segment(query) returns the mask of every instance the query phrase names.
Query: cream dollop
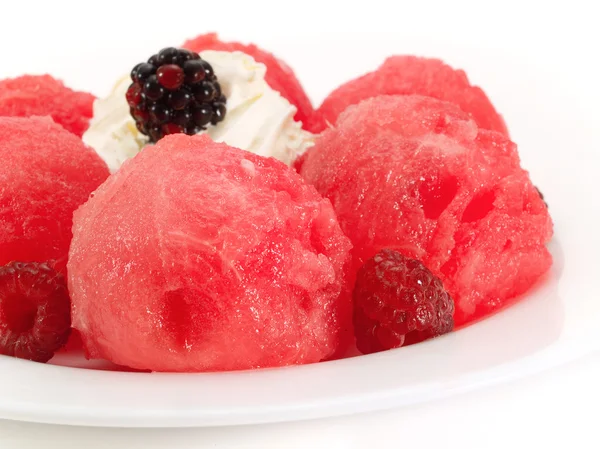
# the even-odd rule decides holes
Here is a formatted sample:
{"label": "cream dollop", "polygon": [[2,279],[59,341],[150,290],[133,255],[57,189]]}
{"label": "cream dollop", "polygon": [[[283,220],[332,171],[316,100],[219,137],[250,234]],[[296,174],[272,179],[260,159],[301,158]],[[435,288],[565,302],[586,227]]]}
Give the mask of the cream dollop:
{"label": "cream dollop", "polygon": [[[297,109],[265,82],[266,68],[264,64],[258,63],[250,56],[240,52],[204,51],[199,55],[211,64],[227,99],[227,112],[224,120],[215,126],[211,126],[203,132],[207,134],[214,140],[267,157],[274,157],[289,165],[298,156],[304,153],[314,142],[314,135],[302,129],[301,124],[292,120]],[[105,161],[112,172],[116,171],[126,159],[133,157],[148,143],[148,138],[137,130],[125,98],[126,91],[131,82],[128,76],[119,80],[108,97],[96,100],[94,104],[94,114],[89,128],[83,135],[84,142],[93,148]]]}

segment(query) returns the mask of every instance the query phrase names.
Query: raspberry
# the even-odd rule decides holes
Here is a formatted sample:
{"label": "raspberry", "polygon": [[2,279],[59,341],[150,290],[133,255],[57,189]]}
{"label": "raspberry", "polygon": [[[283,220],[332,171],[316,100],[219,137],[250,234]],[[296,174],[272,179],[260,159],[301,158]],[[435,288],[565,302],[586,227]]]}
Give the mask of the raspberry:
{"label": "raspberry", "polygon": [[65,278],[50,268],[46,264],[13,262],[0,268],[0,354],[40,362],[46,362],[52,358],[55,352],[67,343],[71,328],[70,301]]}
{"label": "raspberry", "polygon": [[419,261],[405,257],[397,251],[384,249],[366,262],[359,270],[353,293],[354,305],[354,323],[358,349],[365,354],[381,351],[415,343],[452,331],[453,323],[454,302],[444,288],[440,279],[435,276]]}

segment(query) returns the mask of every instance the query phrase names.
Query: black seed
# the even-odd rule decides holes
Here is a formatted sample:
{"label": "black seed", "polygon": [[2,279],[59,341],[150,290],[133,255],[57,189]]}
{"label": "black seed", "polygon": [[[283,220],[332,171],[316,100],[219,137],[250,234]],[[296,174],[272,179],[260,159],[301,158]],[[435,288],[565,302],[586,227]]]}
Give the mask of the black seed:
{"label": "black seed", "polygon": [[144,85],[143,89],[144,93],[149,100],[155,101],[159,99],[163,96],[164,92],[164,88],[160,85],[155,75],[151,75],[147,80]]}
{"label": "black seed", "polygon": [[192,96],[191,92],[186,89],[181,89],[174,92],[169,93],[168,97],[167,102],[173,109],[178,110],[182,110],[187,107],[192,100]]}
{"label": "black seed", "polygon": [[193,93],[195,98],[199,103],[208,102],[212,101],[215,97],[217,92],[213,83],[208,81],[204,81],[193,88]]}
{"label": "black seed", "polygon": [[143,84],[148,78],[156,73],[156,67],[148,63],[142,63],[137,66],[136,71],[136,77],[135,81],[139,83],[139,84]]}

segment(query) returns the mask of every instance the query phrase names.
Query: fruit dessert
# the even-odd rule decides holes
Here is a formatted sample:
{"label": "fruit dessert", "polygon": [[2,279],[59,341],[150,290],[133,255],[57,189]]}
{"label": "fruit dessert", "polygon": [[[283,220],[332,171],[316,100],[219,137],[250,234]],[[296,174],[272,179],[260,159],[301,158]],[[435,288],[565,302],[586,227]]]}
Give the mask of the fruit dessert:
{"label": "fruit dessert", "polygon": [[[50,77],[26,77],[0,82],[0,255],[0,354],[45,362],[64,347],[69,335],[80,337],[88,358],[106,359],[121,370],[187,372],[237,370],[313,363],[361,353],[367,354],[418,343],[442,335],[500,309],[531,288],[548,270],[553,260],[546,246],[554,231],[546,202],[523,168],[503,120],[480,87],[472,86],[463,71],[454,69],[439,60],[407,56],[390,56],[379,69],[334,89],[316,113],[292,70],[275,56],[255,46],[222,41],[213,33],[187,41],[182,48],[167,47],[132,67],[107,97],[93,101],[93,116],[88,126],[93,96],[71,91]],[[46,115],[19,119],[2,115]]]}
{"label": "fruit dessert", "polygon": [[472,118],[453,104],[423,96],[379,96],[350,107],[339,116],[334,129],[326,130],[297,165],[303,177],[332,203],[343,231],[353,242],[353,273],[381,250],[394,250],[406,257],[419,260],[441,280],[455,302],[454,323],[461,325],[491,312],[526,290],[548,270],[553,260],[545,245],[552,237],[552,224],[547,207],[520,164],[516,146],[504,134],[480,128]]}
{"label": "fruit dessert", "polygon": [[312,104],[302,86],[291,68],[282,60],[253,44],[247,45],[236,42],[229,42],[221,41],[216,33],[208,33],[184,42],[183,47],[197,53],[209,50],[232,52],[238,51],[248,55],[257,62],[265,65],[266,69],[265,80],[271,88],[277,91],[293,105],[297,108],[294,120],[305,125],[311,122],[314,112]]}
{"label": "fruit dessert", "polygon": [[314,121],[315,125],[311,130],[318,133],[328,126],[335,124],[338,116],[349,106],[371,97],[382,95],[401,95],[414,94],[432,97],[454,103],[471,116],[480,128],[492,130],[509,135],[503,119],[497,112],[483,90],[476,86],[471,85],[464,71],[454,69],[440,60],[411,56],[391,56],[378,69],[346,83],[334,90],[324,101],[317,111],[318,120]]}
{"label": "fruit dessert", "polygon": [[107,98],[96,101],[94,105],[94,115],[90,128],[83,136],[84,142],[93,147],[106,162],[113,173],[125,160],[136,155],[145,145],[155,143],[165,135],[176,133],[195,134],[208,134],[212,139],[264,156],[272,156],[288,164],[312,145],[313,135],[302,129],[300,122],[295,121],[296,107],[266,82],[267,67],[246,54],[238,51],[203,51],[199,54],[188,50],[169,47],[152,56],[148,61],[135,66],[130,76],[120,80]]}
{"label": "fruit dessert", "polygon": [[102,357],[120,365],[157,371],[202,371],[231,370],[317,362],[332,357],[347,345],[351,328],[351,302],[343,290],[345,264],[349,259],[350,242],[341,232],[331,205],[284,163],[212,141],[209,137],[175,134],[164,138],[127,162],[99,188],[91,199],[74,214],[74,235],[68,266],[74,328],[79,330],[91,357]]}
{"label": "fruit dessert", "polygon": [[70,332],[70,305],[65,276],[67,257],[70,243],[73,211],[88,199],[89,195],[108,177],[108,169],[101,159],[77,137],[46,117],[21,118],[13,117],[0,117],[0,157],[3,162],[0,166],[0,353],[45,362],[66,342]]}
{"label": "fruit dessert", "polygon": [[73,133],[80,137],[88,127],[92,114],[93,95],[87,93],[74,91],[65,86],[61,81],[55,79],[48,75],[38,76],[25,75],[14,79],[7,79],[0,81],[0,116],[30,117],[35,116],[51,116],[54,121]]}

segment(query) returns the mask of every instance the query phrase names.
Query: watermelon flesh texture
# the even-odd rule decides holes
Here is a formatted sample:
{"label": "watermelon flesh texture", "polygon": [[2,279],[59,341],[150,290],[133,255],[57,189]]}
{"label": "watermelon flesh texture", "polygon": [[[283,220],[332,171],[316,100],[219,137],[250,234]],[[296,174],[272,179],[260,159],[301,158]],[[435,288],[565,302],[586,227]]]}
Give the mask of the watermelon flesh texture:
{"label": "watermelon flesh texture", "polygon": [[166,137],[128,161],[97,190],[93,198],[75,213],[74,236],[69,259],[69,283],[73,304],[73,326],[80,332],[89,355],[138,369],[184,372],[234,370],[316,362],[335,356],[351,343],[351,300],[343,288],[351,244],[339,227],[330,203],[304,182],[298,174],[280,162],[216,143],[205,136],[178,135]]}
{"label": "watermelon flesh texture", "polygon": [[12,261],[29,262],[47,262],[64,273],[71,238],[72,214],[108,176],[108,169],[105,163],[77,137],[46,117],[23,118],[9,117],[0,117],[0,216],[0,267]]}
{"label": "watermelon flesh texture", "polygon": [[302,176],[332,202],[342,229],[353,243],[353,272],[383,248],[393,248],[412,258],[419,259],[441,279],[456,302],[455,323],[461,325],[491,312],[526,290],[548,270],[553,260],[545,246],[552,236],[552,222],[547,209],[526,172],[521,168],[516,146],[502,134],[479,128],[473,119],[453,104],[422,96],[379,96],[349,107],[339,118],[334,129],[327,130],[297,164]]}
{"label": "watermelon flesh texture", "polygon": [[56,122],[69,131],[81,137],[88,127],[93,114],[93,104],[95,97],[89,93],[72,91],[60,81],[48,75],[35,76],[26,75],[12,79],[7,79],[0,81],[0,116],[30,117],[35,116],[50,116]]}
{"label": "watermelon flesh texture", "polygon": [[508,136],[508,131],[504,121],[481,88],[471,85],[464,71],[454,69],[440,60],[413,56],[393,56],[386,59],[378,69],[346,83],[334,90],[324,101],[317,111],[313,131],[322,131],[329,125],[335,124],[338,116],[350,105],[356,104],[365,99],[381,95],[408,95],[412,94],[428,96],[456,104],[474,120],[480,128],[496,131]]}
{"label": "watermelon flesh texture", "polygon": [[257,61],[265,65],[267,69],[265,79],[271,88],[277,91],[292,104],[298,108],[293,120],[302,122],[304,128],[310,131],[309,126],[313,122],[314,109],[311,102],[292,69],[282,60],[253,44],[246,45],[236,42],[227,42],[220,40],[215,32],[198,36],[185,42],[183,47],[198,53],[206,50],[225,51],[231,52],[239,51],[249,55]]}

